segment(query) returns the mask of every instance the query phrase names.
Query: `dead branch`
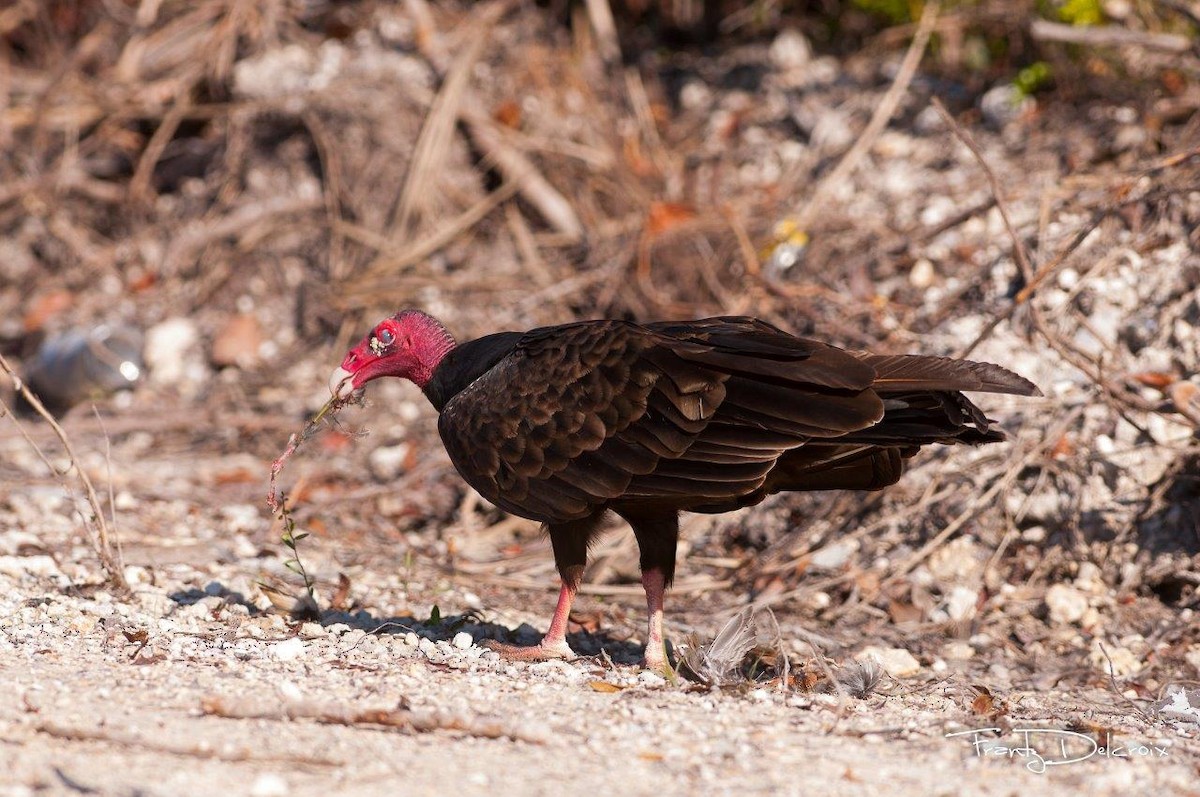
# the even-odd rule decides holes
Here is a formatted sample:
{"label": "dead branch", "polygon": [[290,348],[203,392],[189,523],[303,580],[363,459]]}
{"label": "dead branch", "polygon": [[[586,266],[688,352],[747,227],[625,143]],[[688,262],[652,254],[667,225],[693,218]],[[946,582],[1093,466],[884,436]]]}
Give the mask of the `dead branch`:
{"label": "dead branch", "polygon": [[1030,33],[1034,40],[1086,45],[1093,47],[1116,46],[1129,46],[1175,53],[1185,53],[1192,49],[1192,40],[1188,37],[1176,34],[1136,31],[1114,25],[1094,26],[1080,26],[1061,23],[1035,18],[1030,25]]}
{"label": "dead branch", "polygon": [[206,715],[230,719],[309,720],[324,724],[352,726],[367,725],[416,732],[428,732],[440,730],[458,731],[470,736],[493,739],[504,738],[535,744],[545,744],[549,739],[548,732],[524,723],[502,718],[464,715],[445,710],[413,710],[406,708],[354,708],[337,704],[298,700],[283,702],[241,697],[235,702],[223,696],[211,696],[201,699],[201,711]]}
{"label": "dead branch", "polygon": [[112,724],[93,727],[78,727],[47,719],[36,726],[36,731],[52,737],[69,741],[101,742],[144,751],[151,751],[202,759],[232,762],[283,762],[300,765],[331,767],[345,766],[346,761],[315,755],[295,755],[263,753],[258,745],[253,748],[246,746],[231,750],[227,744],[217,748],[208,747],[205,742],[175,742],[164,739],[160,730],[156,728],[152,737],[134,730],[127,730]]}

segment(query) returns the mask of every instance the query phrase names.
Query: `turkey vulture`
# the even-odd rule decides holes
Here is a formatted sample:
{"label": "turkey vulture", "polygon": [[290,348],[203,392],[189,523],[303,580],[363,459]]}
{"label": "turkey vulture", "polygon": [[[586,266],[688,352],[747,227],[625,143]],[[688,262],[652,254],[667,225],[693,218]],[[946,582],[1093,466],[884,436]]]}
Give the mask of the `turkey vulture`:
{"label": "turkey vulture", "polygon": [[492,645],[506,657],[525,660],[574,657],[565,637],[569,611],[584,571],[588,548],[607,510],[628,521],[636,537],[649,616],[645,665],[659,671],[668,671],[662,626],[664,592],[674,576],[679,511],[720,513],[755,504],[777,492],[837,489],[877,490],[897,482],[906,460],[927,443],[983,444],[1005,439],[960,391],[1039,395],[1033,383],[997,365],[937,357],[852,352],[790,334],[750,316],[641,324],[616,320],[585,321],[518,332],[500,332],[459,345],[441,323],[421,311],[406,310],[383,320],[350,352],[330,379],[331,392],[343,399],[379,376],[403,377],[417,384],[440,414],[438,428],[451,461],[468,484],[502,510],[546,524],[562,585],[549,630],[537,647]]}

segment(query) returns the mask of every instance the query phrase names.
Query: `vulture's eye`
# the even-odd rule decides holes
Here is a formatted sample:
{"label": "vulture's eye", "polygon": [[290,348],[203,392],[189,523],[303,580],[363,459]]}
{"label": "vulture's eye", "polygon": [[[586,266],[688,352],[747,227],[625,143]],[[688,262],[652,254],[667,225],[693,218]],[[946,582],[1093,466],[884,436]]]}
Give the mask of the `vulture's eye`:
{"label": "vulture's eye", "polygon": [[391,330],[385,328],[380,331],[377,336],[378,340],[384,347],[392,345],[395,340],[395,336]]}

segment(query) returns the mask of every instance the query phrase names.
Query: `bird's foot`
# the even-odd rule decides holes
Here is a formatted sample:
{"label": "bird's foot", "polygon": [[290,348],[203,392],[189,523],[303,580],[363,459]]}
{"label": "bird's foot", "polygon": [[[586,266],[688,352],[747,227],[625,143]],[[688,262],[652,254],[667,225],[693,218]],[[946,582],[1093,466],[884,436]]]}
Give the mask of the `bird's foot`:
{"label": "bird's foot", "polygon": [[662,677],[672,684],[676,681],[676,673],[667,656],[665,644],[660,642],[659,644],[648,644],[642,662],[644,668]]}
{"label": "bird's foot", "polygon": [[483,646],[498,653],[504,659],[514,661],[543,661],[555,659],[565,659],[569,660],[577,658],[576,654],[564,640],[548,641],[544,639],[541,643],[533,646],[523,646],[504,643],[493,640],[486,640],[482,642]]}

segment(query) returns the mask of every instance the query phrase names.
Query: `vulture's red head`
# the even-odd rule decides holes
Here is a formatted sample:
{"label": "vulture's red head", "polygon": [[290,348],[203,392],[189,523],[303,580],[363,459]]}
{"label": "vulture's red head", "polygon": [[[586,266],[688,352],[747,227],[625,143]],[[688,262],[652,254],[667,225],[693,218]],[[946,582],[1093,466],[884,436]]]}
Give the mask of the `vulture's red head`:
{"label": "vulture's red head", "polygon": [[331,393],[344,399],[354,391],[363,388],[367,382],[385,376],[407,378],[423,389],[441,360],[455,345],[454,339],[441,323],[425,313],[414,310],[405,310],[383,320],[356,346],[348,352],[340,367],[333,372],[329,382]]}

